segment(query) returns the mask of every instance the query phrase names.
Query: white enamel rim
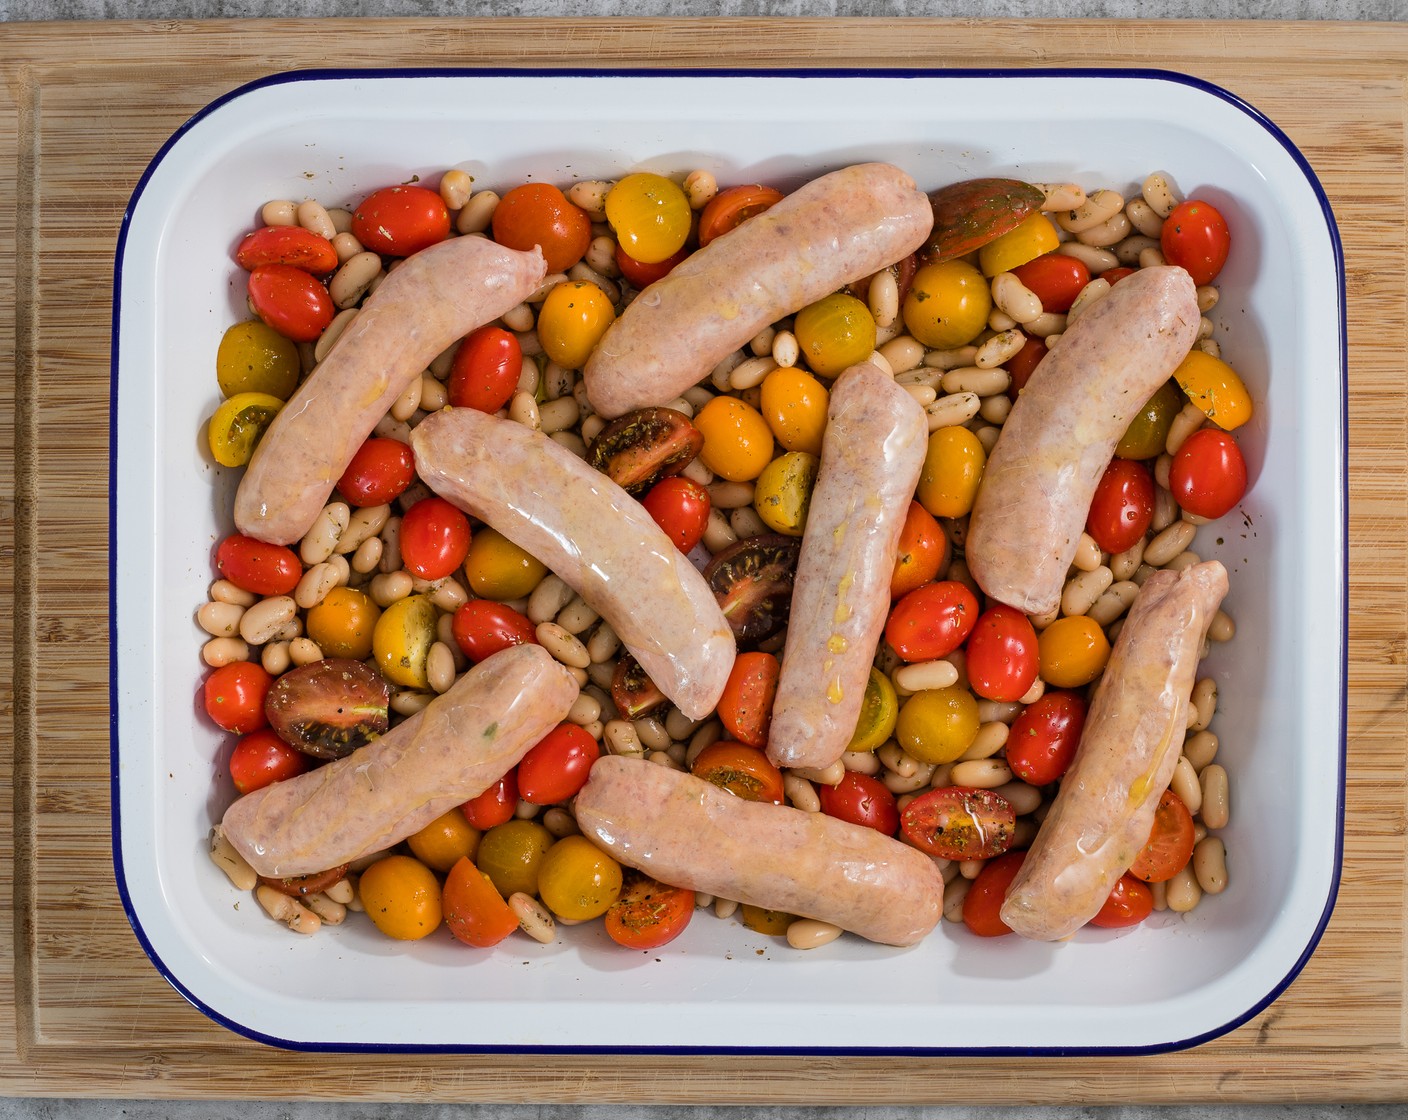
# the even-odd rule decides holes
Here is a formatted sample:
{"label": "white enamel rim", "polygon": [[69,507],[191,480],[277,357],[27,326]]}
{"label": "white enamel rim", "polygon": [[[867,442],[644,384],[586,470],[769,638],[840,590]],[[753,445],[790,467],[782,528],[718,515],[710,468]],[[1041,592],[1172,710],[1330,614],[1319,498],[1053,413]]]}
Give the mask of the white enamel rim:
{"label": "white enamel rim", "polygon": [[[1190,1046],[1234,1028],[1273,1000],[1297,975],[1328,921],[1338,883],[1343,814],[1347,487],[1343,270],[1335,221],[1310,166],[1272,123],[1224,91],[1181,75],[1144,71],[698,73],[304,72],[258,81],[205,108],[160,150],[133,194],[119,243],[115,279],[110,563],[113,839],[117,880],[132,927],[159,971],[199,1009],[236,1032],[295,1049],[1047,1053],[1146,1052]],[[219,399],[210,367],[220,333],[245,312],[231,250],[266,198],[295,196],[345,204],[377,186],[464,166],[482,187],[710,167],[722,182],[771,181],[787,187],[838,165],[889,158],[928,188],[983,174],[1133,187],[1156,167],[1225,211],[1237,245],[1214,314],[1225,354],[1252,387],[1258,414],[1239,434],[1254,480],[1244,506],[1201,532],[1194,549],[1229,565],[1238,640],[1205,663],[1222,693],[1217,725],[1235,794],[1227,840],[1233,887],[1186,917],[1159,915],[1135,931],[1084,931],[1064,946],[977,939],[946,925],[913,950],[881,948],[851,937],[807,954],[701,914],[682,940],[649,954],[626,952],[582,928],[545,947],[519,937],[489,953],[464,949],[442,932],[412,947],[388,942],[361,923],[301,940],[268,920],[208,863],[203,838],[233,792],[212,779],[229,748],[199,714],[199,634],[192,615],[209,587],[213,544],[228,531],[232,481],[202,449],[204,424]]]}

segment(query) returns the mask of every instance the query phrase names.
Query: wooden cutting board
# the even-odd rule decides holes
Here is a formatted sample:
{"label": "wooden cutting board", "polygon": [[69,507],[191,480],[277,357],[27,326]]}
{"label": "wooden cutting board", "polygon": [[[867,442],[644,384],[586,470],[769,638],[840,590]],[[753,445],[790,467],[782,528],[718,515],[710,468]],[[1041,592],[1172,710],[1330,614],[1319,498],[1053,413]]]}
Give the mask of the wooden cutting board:
{"label": "wooden cutting board", "polygon": [[[0,1093],[153,1097],[810,1103],[1186,1102],[1193,1100],[1387,1100],[1408,1097],[1408,1046],[1405,1042],[1405,671],[1405,410],[1408,406],[1405,259],[1408,25],[861,20],[697,21],[512,20],[481,22],[452,20],[0,25],[0,460],[14,465],[0,477],[0,579],[14,610],[0,608],[0,642],[10,669],[0,676],[0,701],[10,718],[0,772],[0,860]],[[282,68],[508,65],[554,66],[1155,67],[1187,72],[1231,89],[1270,116],[1306,154],[1330,195],[1344,239],[1349,299],[1351,514],[1348,776],[1344,875],[1337,910],[1317,953],[1284,997],[1239,1030],[1191,1051],[1146,1057],[1026,1060],[631,1056],[334,1056],[289,1054],[250,1043],[203,1018],[160,979],[131,934],[114,887],[109,844],[107,643],[108,373],[112,254],[123,209],[139,175],[164,139],[202,105],[245,82]]]}

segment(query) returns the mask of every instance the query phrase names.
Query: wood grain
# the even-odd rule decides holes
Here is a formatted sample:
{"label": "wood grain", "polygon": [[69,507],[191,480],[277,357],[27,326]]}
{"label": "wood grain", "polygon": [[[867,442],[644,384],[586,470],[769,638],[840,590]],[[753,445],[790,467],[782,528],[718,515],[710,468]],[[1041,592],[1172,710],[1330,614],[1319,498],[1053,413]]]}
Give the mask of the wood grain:
{"label": "wood grain", "polygon": [[[1406,669],[1405,565],[1405,352],[1405,104],[1408,28],[1400,25],[836,20],[348,21],[21,25],[0,26],[0,345],[0,455],[14,470],[0,473],[0,585],[12,609],[0,609],[0,645],[12,667],[0,684],[10,735],[0,760],[0,856],[14,873],[0,876],[0,1091],[10,1095],[170,1096],[599,1102],[938,1103],[1401,1099],[1408,1090],[1408,1046],[1404,1038]],[[1042,67],[1136,66],[1182,70],[1227,87],[1267,113],[1306,154],[1330,195],[1344,239],[1349,300],[1351,512],[1348,774],[1344,875],[1337,910],[1318,952],[1284,997],[1239,1030],[1191,1051],[1139,1058],[1004,1060],[635,1056],[318,1056],[271,1051],[224,1031],[183,1002],[148,963],[123,916],[113,881],[108,831],[107,500],[108,341],[112,254],[123,208],[142,169],[171,131],[208,101],[273,69],[280,68],[517,65],[599,67],[673,66]]]}

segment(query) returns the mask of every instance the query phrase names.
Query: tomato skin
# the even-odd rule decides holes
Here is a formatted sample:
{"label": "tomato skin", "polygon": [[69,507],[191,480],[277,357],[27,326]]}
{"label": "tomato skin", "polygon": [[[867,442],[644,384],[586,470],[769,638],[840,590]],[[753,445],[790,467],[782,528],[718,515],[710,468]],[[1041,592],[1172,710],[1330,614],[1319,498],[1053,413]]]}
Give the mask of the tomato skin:
{"label": "tomato skin", "polygon": [[971,633],[979,615],[978,601],[968,586],[956,581],[942,581],[923,586],[906,594],[893,606],[885,628],[885,638],[898,655],[907,662],[925,661],[943,657],[959,648]]}
{"label": "tomato skin", "polygon": [[339,263],[336,251],[329,239],[298,226],[267,226],[249,233],[242,241],[235,253],[237,263],[247,270],[270,264],[290,265],[316,275],[323,275],[335,270]]}
{"label": "tomato skin", "polygon": [[1106,280],[1112,286],[1128,276],[1133,275],[1136,269],[1123,266],[1119,266],[1107,270],[1101,274],[1101,278]]}
{"label": "tomato skin", "polygon": [[1017,355],[1007,361],[1006,367],[1012,379],[1008,392],[1010,399],[1015,400],[1049,350],[1042,338],[1029,337]]}
{"label": "tomato skin", "polygon": [[1009,606],[999,604],[985,611],[978,619],[966,645],[966,667],[971,689],[976,695],[989,700],[1008,702],[1019,700],[1030,690],[1038,675],[1038,639],[1034,628],[1025,614]]}
{"label": "tomato skin", "polygon": [[522,371],[522,353],[520,343],[512,333],[489,323],[478,328],[465,337],[456,351],[447,385],[447,394],[451,406],[472,408],[491,414],[504,407],[514,394]]}
{"label": "tomato skin", "polygon": [[1026,857],[1026,850],[1010,851],[991,860],[982,868],[964,899],[962,914],[963,921],[970,931],[982,937],[997,937],[1011,933],[1012,929],[1001,920],[1000,913],[1007,891]]}
{"label": "tomato skin", "polygon": [[1110,462],[1097,485],[1088,515],[1086,529],[1102,550],[1114,554],[1127,551],[1145,536],[1152,522],[1155,496],[1153,477],[1147,467],[1135,460],[1115,458]]}
{"label": "tomato skin", "polygon": [[1190,199],[1177,206],[1164,221],[1161,233],[1161,249],[1166,262],[1186,269],[1197,285],[1209,285],[1225,265],[1230,249],[1230,234],[1225,220],[1218,210],[1204,200]]}
{"label": "tomato skin", "polygon": [[887,836],[893,836],[899,827],[900,817],[894,794],[878,778],[848,770],[836,786],[819,785],[817,791],[822,813],[861,826],[871,828]]}
{"label": "tomato skin", "polygon": [[615,310],[610,298],[599,286],[588,281],[567,280],[554,286],[540,307],[537,322],[538,335],[544,352],[550,360],[567,369],[579,369],[585,364],[592,351],[615,319]]}
{"label": "tomato skin", "polygon": [[467,822],[482,832],[513,819],[519,798],[516,768],[508,771],[486,790],[463,804],[461,808]]}
{"label": "tomato skin", "polygon": [[629,254],[637,260],[647,263],[655,263],[672,257],[684,247],[691,231],[692,215],[689,201],[682,188],[671,179],[649,172],[634,172],[617,181],[606,194],[603,205],[606,219]]}
{"label": "tomato skin", "polygon": [[520,927],[517,917],[492,884],[467,857],[461,857],[450,869],[443,888],[442,899],[445,923],[455,939],[473,947],[488,948],[499,943]]}
{"label": "tomato skin", "polygon": [[391,855],[377,861],[363,871],[359,883],[359,892],[366,914],[385,936],[398,940],[420,940],[435,931],[443,920],[442,890],[438,879],[427,866],[410,856]]}
{"label": "tomato skin", "polygon": [[353,214],[351,231],[364,247],[384,255],[405,257],[448,238],[450,230],[449,211],[438,192],[414,185],[397,185],[375,191],[358,205]]}
{"label": "tomato skin", "polygon": [[505,604],[483,599],[471,599],[457,609],[452,619],[452,634],[461,651],[472,662],[477,663],[513,645],[524,644],[536,644],[536,628],[530,619]]}
{"label": "tomato skin", "polygon": [[1149,839],[1131,864],[1128,874],[1146,882],[1164,882],[1176,875],[1191,859],[1195,842],[1195,829],[1191,814],[1183,801],[1172,790],[1166,789],[1161,795],[1156,809]]}
{"label": "tomato skin", "polygon": [[692,764],[691,773],[744,799],[782,804],[785,797],[781,772],[767,758],[762,750],[742,743],[724,740],[713,744],[701,751]]}
{"label": "tomato skin", "polygon": [[754,651],[738,654],[717,706],[717,714],[731,738],[748,746],[761,748],[766,745],[780,670],[778,659],[770,653]]}
{"label": "tomato skin", "polygon": [[222,540],[217,548],[216,567],[223,577],[244,590],[262,596],[286,595],[292,592],[302,577],[302,565],[296,553],[285,546],[272,544],[238,534],[234,534]]}
{"label": "tomato skin", "polygon": [[569,201],[563,192],[552,184],[530,183],[515,187],[504,194],[495,208],[492,220],[493,239],[500,244],[521,251],[531,251],[536,245],[541,248],[549,273],[564,272],[582,259],[591,241],[591,220],[586,212]]}
{"label": "tomato skin", "polygon": [[531,804],[552,805],[567,801],[577,793],[586,782],[592,765],[601,754],[600,745],[581,726],[563,721],[523,755],[517,767],[517,778],[520,797]]}
{"label": "tomato skin", "polygon": [[1039,297],[1045,312],[1067,312],[1080,292],[1091,279],[1089,269],[1082,261],[1058,252],[1052,252],[1036,258],[1012,270],[1023,285]]}
{"label": "tomato skin", "polygon": [[911,800],[900,816],[899,824],[904,840],[929,855],[951,860],[990,859],[1009,850],[1014,834],[1016,815],[1010,803],[996,791],[956,786],[926,790]]}
{"label": "tomato skin", "polygon": [[897,599],[917,588],[936,579],[939,574],[947,570],[952,556],[951,544],[938,522],[917,500],[911,500],[902,529],[890,586],[891,599]]}
{"label": "tomato skin", "polygon": [[692,480],[672,475],[655,484],[642,500],[642,505],[681,552],[687,553],[700,543],[712,509],[708,490]]}
{"label": "tomato skin", "polygon": [[695,907],[695,891],[665,885],[638,872],[628,871],[621,895],[607,910],[604,921],[607,934],[616,943],[626,948],[647,950],[661,947],[678,937],[690,923]]}
{"label": "tomato skin", "polygon": [[1147,885],[1129,874],[1125,874],[1116,883],[1110,895],[1089,924],[1103,928],[1121,928],[1136,925],[1144,921],[1153,911],[1153,893]]}
{"label": "tomato skin", "polygon": [[615,252],[615,260],[623,276],[630,284],[638,289],[643,289],[666,275],[691,254],[688,246],[683,246],[673,254],[659,262],[643,262],[631,257],[618,243]]}
{"label": "tomato skin", "polygon": [[338,482],[338,491],[355,507],[366,507],[388,504],[403,493],[415,478],[414,455],[409,445],[393,438],[373,437],[365,441],[355,454]]}
{"label": "tomato skin", "polygon": [[1218,429],[1204,428],[1195,432],[1186,439],[1175,455],[1170,470],[1170,488],[1180,508],[1198,516],[1214,519],[1224,516],[1239,503],[1247,490],[1247,470],[1245,461],[1235,439]]}
{"label": "tomato skin", "polygon": [[748,219],[770,208],[784,197],[779,190],[760,184],[733,186],[721,191],[706,204],[700,216],[698,239],[701,248],[718,237],[730,231]]}
{"label": "tomato skin", "polygon": [[1072,615],[1059,618],[1043,630],[1038,639],[1038,654],[1041,677],[1051,686],[1068,689],[1080,687],[1093,681],[1105,667],[1110,656],[1111,646],[1103,629],[1087,615]]}
{"label": "tomato skin", "polygon": [[231,755],[229,769],[236,789],[242,796],[278,781],[282,781],[305,772],[313,765],[310,756],[284,742],[272,729],[265,727],[244,736],[236,745]]}
{"label": "tomato skin", "polygon": [[1012,723],[1005,751],[1008,765],[1019,779],[1033,786],[1043,786],[1060,779],[1068,769],[1076,751],[1085,722],[1086,702],[1078,693],[1064,690],[1050,690],[1023,710]]}
{"label": "tomato skin", "polygon": [[203,689],[205,708],[212,721],[225,730],[246,735],[268,725],[265,713],[265,701],[274,679],[259,663],[243,661],[228,664],[214,670],[206,680]]}
{"label": "tomato skin", "polygon": [[406,512],[401,521],[401,546],[403,563],[407,570],[425,580],[438,580],[453,573],[463,562],[468,552],[471,536],[468,518],[456,507],[438,496],[421,499]]}
{"label": "tomato skin", "polygon": [[272,329],[297,342],[315,342],[331,322],[337,311],[325,285],[313,275],[299,268],[284,264],[267,264],[251,270],[248,281],[248,295],[255,314]]}

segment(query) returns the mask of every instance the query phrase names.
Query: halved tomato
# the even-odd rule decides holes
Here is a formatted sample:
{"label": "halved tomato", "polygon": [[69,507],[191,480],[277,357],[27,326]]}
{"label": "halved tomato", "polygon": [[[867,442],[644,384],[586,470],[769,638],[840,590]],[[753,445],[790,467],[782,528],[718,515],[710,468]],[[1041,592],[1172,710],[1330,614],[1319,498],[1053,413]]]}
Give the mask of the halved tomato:
{"label": "halved tomato", "polygon": [[988,859],[1006,852],[1011,845],[1016,817],[1012,804],[993,790],[953,786],[928,790],[911,800],[900,815],[899,827],[904,838],[915,847],[931,855],[950,860]]}
{"label": "halved tomato", "polygon": [[619,899],[608,908],[604,918],[605,930],[612,940],[626,948],[645,950],[657,948],[675,939],[688,925],[695,909],[695,893],[691,890],[665,885],[639,872],[629,871]]}
{"label": "halved tomato", "polygon": [[785,798],[782,774],[767,758],[762,750],[742,743],[727,740],[705,747],[695,759],[691,769],[693,774],[747,800],[781,804]]}
{"label": "halved tomato", "polygon": [[1171,790],[1165,790],[1160,797],[1149,839],[1130,867],[1129,874],[1148,882],[1163,882],[1169,880],[1185,866],[1191,858],[1195,842],[1195,829],[1191,814],[1183,801]]}
{"label": "halved tomato", "polygon": [[784,197],[779,190],[760,184],[733,186],[719,192],[704,208],[700,217],[698,239],[701,248],[718,237],[730,231],[748,219],[770,208]]}

